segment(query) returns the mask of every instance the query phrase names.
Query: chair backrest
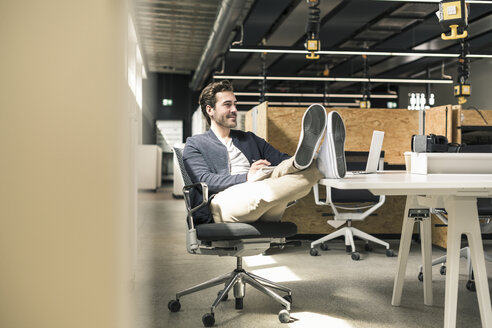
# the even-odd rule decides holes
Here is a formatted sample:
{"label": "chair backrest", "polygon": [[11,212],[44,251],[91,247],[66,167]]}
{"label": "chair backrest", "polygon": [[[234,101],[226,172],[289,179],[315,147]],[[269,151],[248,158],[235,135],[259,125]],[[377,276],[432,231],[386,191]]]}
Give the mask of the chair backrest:
{"label": "chair backrest", "polygon": [[[331,198],[332,202],[337,203],[378,203],[380,200],[380,196],[375,196],[369,191],[364,189],[350,190],[344,190],[333,188],[331,188]],[[348,171],[360,171],[365,169],[368,159],[369,152],[362,152],[346,151],[345,155],[347,166]],[[383,162],[384,162],[384,151],[380,151],[380,162]],[[380,163],[379,168],[382,169],[381,163]]]}
{"label": "chair backrest", "polygon": [[[345,151],[345,157],[348,171],[363,171],[366,169],[369,153],[365,151]],[[378,166],[378,170],[383,170],[384,162],[385,151],[383,149],[380,153],[380,158]]]}
{"label": "chair backrest", "polygon": [[173,150],[176,156],[176,158],[178,162],[181,174],[183,179],[184,185],[188,185],[192,184],[192,181],[187,172],[184,165],[183,156],[183,149],[177,147],[173,147]]}
{"label": "chair backrest", "polygon": [[332,202],[337,203],[376,203],[380,201],[380,196],[373,195],[369,190],[363,189],[347,190],[343,189],[331,188],[331,198]]}

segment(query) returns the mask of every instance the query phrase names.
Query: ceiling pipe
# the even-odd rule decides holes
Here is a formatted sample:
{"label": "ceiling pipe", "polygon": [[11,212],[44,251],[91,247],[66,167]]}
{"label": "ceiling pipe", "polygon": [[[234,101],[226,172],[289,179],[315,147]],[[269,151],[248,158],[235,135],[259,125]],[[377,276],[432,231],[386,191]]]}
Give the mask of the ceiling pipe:
{"label": "ceiling pipe", "polygon": [[222,0],[211,34],[205,47],[190,84],[190,88],[195,91],[200,89],[205,79],[213,68],[215,60],[220,54],[225,52],[230,34],[234,27],[238,24],[238,20],[247,1],[248,0]]}

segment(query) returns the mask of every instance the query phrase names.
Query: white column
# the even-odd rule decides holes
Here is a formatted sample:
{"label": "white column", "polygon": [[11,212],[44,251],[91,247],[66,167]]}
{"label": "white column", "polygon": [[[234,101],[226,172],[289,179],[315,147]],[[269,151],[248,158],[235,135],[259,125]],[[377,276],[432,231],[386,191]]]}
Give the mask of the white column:
{"label": "white column", "polygon": [[37,0],[15,1],[0,1],[0,39],[1,43],[0,80],[0,243],[0,321],[2,327],[31,327],[44,328],[131,327],[132,323],[129,313],[130,291],[130,261],[131,211],[131,182],[129,120],[125,74],[124,40],[127,17],[123,0],[89,0],[79,1]]}

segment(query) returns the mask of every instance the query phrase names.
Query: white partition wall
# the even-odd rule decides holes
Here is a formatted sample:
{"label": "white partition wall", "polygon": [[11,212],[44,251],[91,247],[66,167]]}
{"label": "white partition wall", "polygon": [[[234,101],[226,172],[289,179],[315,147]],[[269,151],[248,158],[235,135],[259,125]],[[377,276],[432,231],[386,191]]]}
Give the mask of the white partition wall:
{"label": "white partition wall", "polygon": [[159,146],[155,145],[139,145],[137,148],[137,173],[138,189],[149,190],[156,190],[161,187],[161,183],[162,179],[161,177],[162,167],[162,150]]}

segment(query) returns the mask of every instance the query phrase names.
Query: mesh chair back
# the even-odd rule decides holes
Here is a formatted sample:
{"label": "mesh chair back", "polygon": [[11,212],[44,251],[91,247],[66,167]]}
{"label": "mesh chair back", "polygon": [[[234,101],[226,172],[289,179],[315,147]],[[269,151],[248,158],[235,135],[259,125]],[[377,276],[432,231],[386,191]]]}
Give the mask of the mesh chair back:
{"label": "mesh chair back", "polygon": [[178,162],[181,174],[183,178],[184,186],[193,184],[191,179],[187,173],[185,168],[184,166],[183,155],[183,151],[181,148],[173,147],[173,150],[176,156],[176,158]]}

